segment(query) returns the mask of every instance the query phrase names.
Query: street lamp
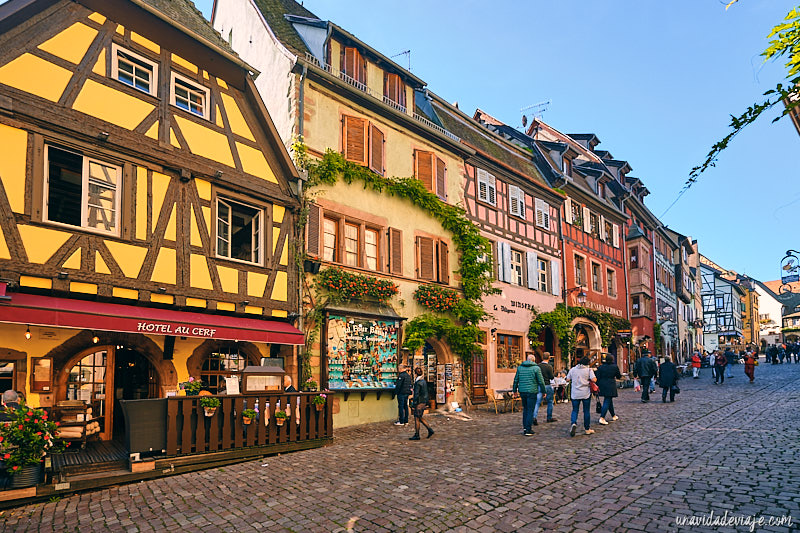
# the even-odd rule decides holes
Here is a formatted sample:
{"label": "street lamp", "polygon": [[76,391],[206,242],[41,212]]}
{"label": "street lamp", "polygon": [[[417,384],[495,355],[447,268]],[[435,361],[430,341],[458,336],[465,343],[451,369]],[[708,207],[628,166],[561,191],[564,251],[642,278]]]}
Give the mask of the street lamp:
{"label": "street lamp", "polygon": [[572,293],[578,291],[578,293],[576,296],[576,302],[580,305],[584,304],[586,300],[587,294],[582,286],[577,286],[577,287],[566,289],[565,294],[565,304],[568,308],[568,296]]}

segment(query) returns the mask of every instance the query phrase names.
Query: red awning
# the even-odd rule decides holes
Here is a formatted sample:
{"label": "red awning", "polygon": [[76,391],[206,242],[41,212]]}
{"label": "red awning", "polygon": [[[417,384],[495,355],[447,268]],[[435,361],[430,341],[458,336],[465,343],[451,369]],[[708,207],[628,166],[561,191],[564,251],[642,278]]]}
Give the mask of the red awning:
{"label": "red awning", "polygon": [[224,340],[234,340],[267,343],[298,345],[304,344],[304,334],[290,324],[275,320],[243,318],[164,309],[159,309],[17,293],[12,293],[10,300],[0,301],[0,322],[104,331],[190,337]]}

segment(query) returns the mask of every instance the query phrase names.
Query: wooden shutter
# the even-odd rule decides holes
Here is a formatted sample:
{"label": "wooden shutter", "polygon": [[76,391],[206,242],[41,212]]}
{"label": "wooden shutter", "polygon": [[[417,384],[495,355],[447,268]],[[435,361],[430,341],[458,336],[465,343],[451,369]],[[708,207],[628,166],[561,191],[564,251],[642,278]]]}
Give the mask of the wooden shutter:
{"label": "wooden shutter", "polygon": [[342,65],[341,70],[348,76],[360,83],[364,84],[366,83],[365,74],[365,61],[355,47],[344,47],[342,54]]}
{"label": "wooden shutter", "polygon": [[477,179],[477,199],[484,202],[488,202],[488,172],[482,169],[477,169],[476,173]]}
{"label": "wooden shutter", "polygon": [[573,223],[572,212],[572,200],[566,197],[564,205],[564,220],[568,223]]}
{"label": "wooden shutter", "polygon": [[445,284],[449,284],[449,260],[448,247],[447,243],[443,241],[438,241],[438,260],[439,274],[438,278],[441,283]]}
{"label": "wooden shutter", "polygon": [[319,206],[315,204],[311,204],[309,210],[306,231],[306,246],[308,254],[312,256],[319,257],[321,254],[321,231],[320,227],[321,221],[321,210]]}
{"label": "wooden shutter", "polygon": [[434,154],[431,152],[416,150],[415,153],[415,177],[423,183],[427,190],[433,192],[433,183],[434,161],[433,163]]}
{"label": "wooden shutter", "polygon": [[444,161],[437,157],[436,160],[436,193],[442,200],[446,200],[447,196],[446,191],[446,167]]}
{"label": "wooden shutter", "polygon": [[538,288],[538,255],[534,252],[526,252],[527,268],[527,278],[528,276],[527,284],[528,288],[535,290],[539,289]]}
{"label": "wooden shutter", "polygon": [[418,272],[418,279],[433,281],[435,278],[436,267],[435,262],[435,256],[434,241],[432,238],[424,237],[417,237],[417,250]]}
{"label": "wooden shutter", "polygon": [[605,219],[603,215],[600,215],[599,220],[599,224],[598,233],[602,241],[606,241],[607,240],[609,236],[606,235],[605,228]]}
{"label": "wooden shutter", "polygon": [[583,217],[583,228],[584,232],[589,233],[591,232],[590,217],[590,212],[589,208],[584,206],[582,209]]}
{"label": "wooden shutter", "polygon": [[552,293],[555,295],[560,297],[561,293],[560,280],[560,272],[559,268],[560,268],[558,261],[552,260],[550,262],[550,266],[552,285]]}
{"label": "wooden shutter", "polygon": [[364,119],[345,115],[343,118],[344,126],[344,151],[345,159],[366,166],[368,150],[367,149],[367,126],[368,122]]}
{"label": "wooden shutter", "polygon": [[402,231],[395,228],[389,228],[388,235],[389,233],[389,270],[391,274],[402,275],[403,271],[402,250]]}
{"label": "wooden shutter", "polygon": [[375,172],[382,175],[384,174],[384,134],[375,126],[370,124],[370,161],[369,168]]}
{"label": "wooden shutter", "polygon": [[401,106],[405,107],[405,89],[404,84],[399,75],[390,73],[385,73],[384,78],[384,96],[393,102]]}
{"label": "wooden shutter", "polygon": [[511,251],[511,247],[510,243],[499,241],[498,244],[499,251],[502,258],[502,281],[511,282],[512,278]]}
{"label": "wooden shutter", "polygon": [[520,208],[518,198],[518,193],[519,187],[512,185],[508,185],[508,193],[509,213],[516,216],[519,216]]}
{"label": "wooden shutter", "polygon": [[619,234],[620,226],[616,224],[613,224],[612,227],[613,227],[612,238],[613,239],[612,243],[614,247],[618,247],[620,246],[619,241]]}

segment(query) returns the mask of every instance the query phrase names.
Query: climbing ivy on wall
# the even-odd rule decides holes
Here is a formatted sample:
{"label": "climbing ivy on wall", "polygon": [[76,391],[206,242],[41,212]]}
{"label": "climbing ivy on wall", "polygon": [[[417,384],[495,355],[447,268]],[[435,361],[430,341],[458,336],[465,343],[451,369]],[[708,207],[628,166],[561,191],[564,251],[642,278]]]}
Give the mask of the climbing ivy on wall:
{"label": "climbing ivy on wall", "polygon": [[630,322],[626,319],[617,317],[611,314],[597,311],[583,307],[567,307],[563,304],[558,304],[553,311],[542,313],[535,313],[529,327],[528,337],[531,341],[532,346],[536,347],[542,344],[538,339],[540,333],[549,327],[558,339],[563,361],[568,362],[575,348],[576,336],[571,322],[576,318],[582,317],[591,321],[597,325],[600,334],[603,347],[608,347],[619,329],[630,329]]}
{"label": "climbing ivy on wall", "polygon": [[[461,359],[467,372],[471,366],[472,356],[480,350],[477,343],[479,336],[478,324],[486,315],[482,305],[483,295],[499,292],[492,287],[493,273],[491,244],[467,217],[463,208],[445,203],[435,194],[427,190],[421,181],[412,177],[383,177],[364,167],[348,161],[341,154],[328,149],[319,160],[309,158],[304,143],[295,143],[294,150],[298,166],[307,171],[306,192],[322,185],[332,185],[341,180],[348,184],[359,183],[366,189],[399,197],[407,200],[439,221],[442,227],[451,234],[459,260],[458,270],[463,296],[447,313],[426,313],[411,320],[405,326],[404,346],[415,351],[424,345],[425,339],[433,337],[446,340],[452,349]],[[299,235],[303,236],[311,197],[306,194],[301,200],[301,218]],[[317,302],[310,314],[319,321],[324,302]],[[296,254],[298,264],[302,264],[305,253]],[[298,243],[296,250],[304,251],[303,243]]]}

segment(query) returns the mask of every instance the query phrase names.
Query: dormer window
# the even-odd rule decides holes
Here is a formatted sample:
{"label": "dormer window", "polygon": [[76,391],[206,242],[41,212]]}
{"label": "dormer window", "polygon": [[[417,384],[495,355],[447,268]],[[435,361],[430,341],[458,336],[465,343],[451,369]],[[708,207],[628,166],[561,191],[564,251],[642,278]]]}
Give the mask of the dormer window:
{"label": "dormer window", "polygon": [[597,188],[598,195],[601,199],[605,199],[606,197],[606,187],[604,182],[602,182],[598,181]]}
{"label": "dormer window", "polygon": [[572,175],[572,161],[571,159],[566,157],[562,157],[562,171],[565,176],[569,176],[570,178]]}
{"label": "dormer window", "polygon": [[113,44],[112,47],[113,52],[112,77],[123,83],[148,94],[156,96],[158,66],[153,62],[146,59],[142,56]]}
{"label": "dormer window", "polygon": [[173,73],[172,78],[171,104],[203,118],[209,119],[209,99],[210,91],[206,88],[191,81],[177,74]]}
{"label": "dormer window", "polygon": [[342,73],[351,78],[355,81],[361,84],[366,84],[366,61],[361,55],[357,49],[353,47],[345,47],[342,52],[342,59],[341,63],[342,67]]}
{"label": "dormer window", "polygon": [[406,108],[405,85],[398,74],[384,73],[384,101],[388,100],[390,104],[392,103],[404,108]]}

